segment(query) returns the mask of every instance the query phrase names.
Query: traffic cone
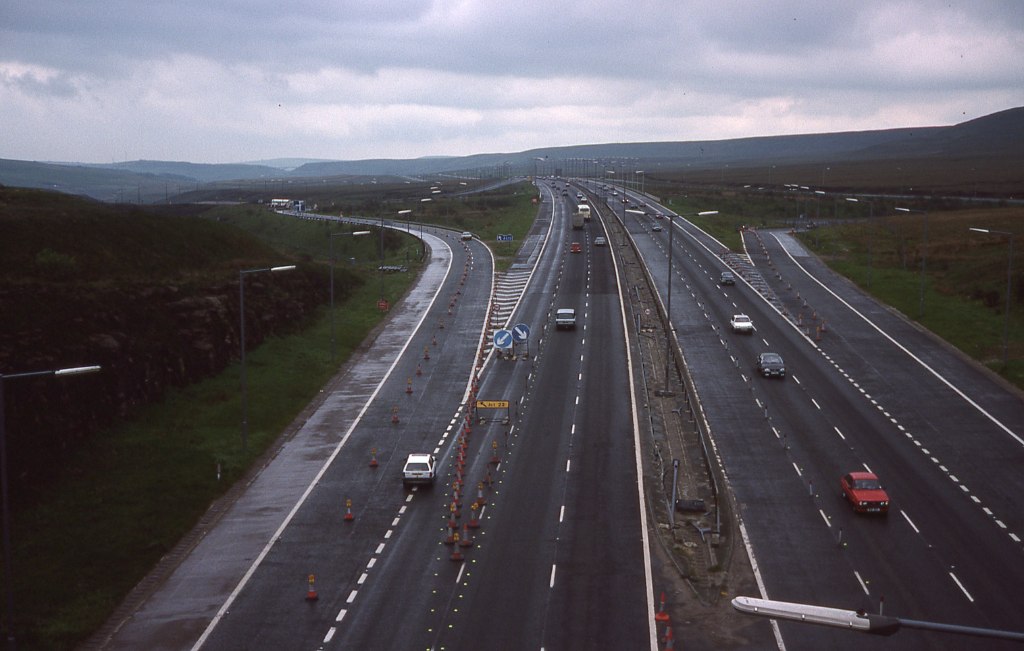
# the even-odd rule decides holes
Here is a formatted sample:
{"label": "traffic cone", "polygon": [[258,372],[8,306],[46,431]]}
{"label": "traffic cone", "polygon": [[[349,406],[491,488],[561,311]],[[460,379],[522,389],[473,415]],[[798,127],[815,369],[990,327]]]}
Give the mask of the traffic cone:
{"label": "traffic cone", "polygon": [[670,620],[670,616],[665,610],[665,594],[662,590],[660,597],[660,602],[659,609],[655,617],[655,621],[663,623],[668,623]]}
{"label": "traffic cone", "polygon": [[315,575],[309,573],[308,578],[308,585],[306,599],[308,601],[314,601],[318,599],[318,595],[315,586]]}
{"label": "traffic cone", "polygon": [[411,377],[407,379],[407,384],[406,393],[408,394],[412,394],[413,392],[412,381]]}
{"label": "traffic cone", "polygon": [[475,504],[481,507],[487,503],[487,499],[484,495],[484,485],[482,481],[478,483],[478,495]]}
{"label": "traffic cone", "polygon": [[498,454],[498,444],[496,440],[492,442],[492,456],[489,463],[497,465],[500,461]]}
{"label": "traffic cone", "polygon": [[369,463],[369,467],[373,468],[377,468],[379,464],[376,457],[376,448],[371,448],[371,459]]}
{"label": "traffic cone", "polygon": [[397,424],[401,421],[399,421],[398,412],[398,408],[397,406],[393,408],[392,416],[391,420],[392,424]]}
{"label": "traffic cone", "polygon": [[424,354],[423,358],[424,360],[428,360],[430,359],[429,348],[425,346],[424,350]]}
{"label": "traffic cone", "polygon": [[665,645],[664,649],[667,651],[674,650],[674,637],[671,626],[667,626],[664,638]]}
{"label": "traffic cone", "polygon": [[473,541],[470,534],[468,524],[463,524],[463,533],[458,545],[464,548],[468,548],[473,546]]}
{"label": "traffic cone", "polygon": [[480,507],[475,501],[470,507],[471,509],[471,519],[467,523],[467,527],[475,529],[480,527],[480,523],[478,519],[478,511]]}
{"label": "traffic cone", "polygon": [[454,544],[452,553],[450,557],[451,561],[460,562],[464,560],[464,558],[460,550],[460,546],[459,542],[460,538],[458,533],[453,533],[453,540]]}
{"label": "traffic cone", "polygon": [[343,521],[350,522],[354,520],[354,516],[351,509],[352,503],[351,499],[346,499],[346,512],[344,516]]}
{"label": "traffic cone", "polygon": [[421,376],[422,374],[421,364],[417,364],[416,374],[417,376]]}

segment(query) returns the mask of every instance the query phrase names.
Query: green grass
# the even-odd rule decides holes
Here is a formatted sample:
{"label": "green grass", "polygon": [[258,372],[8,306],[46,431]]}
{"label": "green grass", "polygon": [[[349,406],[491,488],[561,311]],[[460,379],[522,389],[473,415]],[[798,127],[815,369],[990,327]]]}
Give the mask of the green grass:
{"label": "green grass", "polygon": [[[929,213],[928,239],[925,245],[923,214],[914,214],[845,221],[801,233],[800,239],[833,268],[879,300],[897,309],[1020,388],[1024,388],[1024,310],[1019,271],[1014,279],[1015,289],[1011,297],[1006,364],[1003,359],[1008,249],[1006,238],[971,233],[969,227],[981,227],[1012,232],[1024,212],[1019,208],[992,208]],[[921,269],[922,256],[925,262],[922,314]]]}

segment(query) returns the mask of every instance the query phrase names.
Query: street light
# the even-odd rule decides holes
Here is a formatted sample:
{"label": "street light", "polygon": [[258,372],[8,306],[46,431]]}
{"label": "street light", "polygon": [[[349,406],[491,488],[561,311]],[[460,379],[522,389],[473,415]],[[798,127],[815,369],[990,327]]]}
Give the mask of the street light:
{"label": "street light", "polygon": [[[869,207],[869,220],[870,222],[867,229],[868,237],[867,264],[868,264],[867,279],[867,287],[871,288],[872,280],[872,232],[874,227],[873,222],[873,202],[868,199],[867,203]],[[846,197],[845,200],[852,203],[860,203],[860,198]]]}
{"label": "street light", "polygon": [[7,647],[13,651],[16,647],[14,631],[14,619],[12,558],[10,532],[11,528],[10,521],[9,492],[6,449],[5,404],[5,380],[49,376],[57,377],[92,373],[102,369],[98,364],[89,366],[65,368],[53,370],[7,374],[0,373],[0,481],[2,497],[3,551],[3,573],[5,608],[5,618],[7,626]]}
{"label": "street light", "polygon": [[334,276],[335,258],[333,252],[333,242],[335,237],[348,236],[362,236],[370,234],[369,230],[366,231],[342,232],[329,233],[329,249],[330,271],[330,303],[331,325],[331,361],[336,360],[335,343],[335,320],[334,297]]}
{"label": "street light", "polygon": [[968,635],[987,638],[1024,641],[1024,633],[1013,631],[975,627],[907,619],[864,612],[806,604],[762,599],[737,595],[731,602],[735,610],[744,614],[840,628],[853,631],[886,636],[893,635],[902,628],[910,628]]}
{"label": "street light", "polygon": [[245,318],[244,294],[245,284],[244,279],[246,275],[255,273],[288,271],[296,269],[296,265],[289,265],[255,269],[240,270],[239,275],[240,299],[240,344],[241,376],[242,410],[242,434],[243,454],[247,453],[248,425],[248,409],[246,363],[245,353],[246,349]]}
{"label": "street light", "polygon": [[[666,331],[666,349],[665,372],[665,382],[663,395],[671,395],[669,391],[671,348],[671,335],[672,331],[671,310],[673,259],[673,234],[674,230],[673,213],[669,212],[667,215],[669,222],[669,260],[667,286]],[[681,217],[696,216],[710,216],[719,214],[718,210],[684,214],[676,215]]]}
{"label": "street light", "polygon": [[1013,249],[1014,233],[1005,231],[990,229],[970,227],[969,230],[980,233],[998,235],[1004,235],[1008,237],[1008,256],[1007,279],[1003,335],[1003,365],[1008,364],[1008,334],[1011,294]]}
{"label": "street light", "polygon": [[902,207],[895,207],[895,211],[923,214],[924,218],[923,239],[921,259],[920,272],[919,305],[919,320],[924,318],[924,294],[926,263],[926,256],[928,241],[928,215],[927,211]]}

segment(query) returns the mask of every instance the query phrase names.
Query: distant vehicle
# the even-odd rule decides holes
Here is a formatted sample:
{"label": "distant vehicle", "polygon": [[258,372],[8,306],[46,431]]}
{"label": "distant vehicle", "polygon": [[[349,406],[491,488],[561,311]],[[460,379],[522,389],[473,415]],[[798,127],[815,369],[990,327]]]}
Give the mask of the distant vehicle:
{"label": "distant vehicle", "polygon": [[733,273],[729,271],[725,271],[721,273],[720,280],[720,285],[735,285],[735,277]]}
{"label": "distant vehicle", "polygon": [[663,229],[661,225],[656,223],[652,226],[652,231],[657,232],[661,232]]}
{"label": "distant vehicle", "polygon": [[657,213],[654,213],[654,217],[657,219],[663,219],[663,214],[659,212],[655,212]]}
{"label": "distant vehicle", "polygon": [[618,196],[618,192],[614,190],[612,192],[612,196]]}
{"label": "distant vehicle", "polygon": [[859,513],[876,513],[885,514],[889,511],[890,499],[876,475],[870,472],[850,472],[843,476],[840,481],[842,492],[846,500],[850,502],[855,511]]}
{"label": "distant vehicle", "polygon": [[606,239],[602,236],[597,236],[594,240],[594,245],[597,246],[602,246],[600,247],[606,246]]}
{"label": "distant vehicle", "polygon": [[744,314],[737,314],[732,317],[730,324],[733,332],[743,334],[752,334],[754,331],[754,326],[750,317]]}
{"label": "distant vehicle", "polygon": [[577,200],[582,200],[584,199],[584,195],[580,192],[579,191],[576,195]]}
{"label": "distant vehicle", "polygon": [[576,323],[576,317],[575,310],[571,308],[561,308],[556,310],[555,322],[556,324],[556,329],[575,329]]}
{"label": "distant vehicle", "polygon": [[460,237],[462,241],[466,241],[474,239],[472,233],[468,231],[463,231],[465,232],[462,232]]}
{"label": "distant vehicle", "polygon": [[785,378],[785,367],[783,359],[779,354],[771,352],[766,352],[758,355],[755,365],[758,373],[766,377],[774,377]]}
{"label": "distant vehicle", "polygon": [[582,248],[580,242],[572,242],[570,248],[571,253],[577,254],[582,252]]}
{"label": "distant vehicle", "polygon": [[436,477],[435,458],[432,454],[426,453],[413,453],[408,456],[402,471],[403,484],[407,488],[412,485],[421,484],[432,485]]}

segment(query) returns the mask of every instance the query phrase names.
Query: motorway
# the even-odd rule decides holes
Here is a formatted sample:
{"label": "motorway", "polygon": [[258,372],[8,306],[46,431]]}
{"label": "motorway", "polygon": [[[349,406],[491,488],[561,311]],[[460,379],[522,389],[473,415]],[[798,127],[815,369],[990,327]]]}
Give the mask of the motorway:
{"label": "motorway", "polygon": [[[1017,497],[1022,489],[1024,407],[1019,394],[898,315],[879,306],[823,267],[786,233],[744,233],[748,255],[734,255],[681,217],[674,224],[672,321],[738,506],[750,553],[756,561],[765,598],[879,612],[909,619],[1019,631],[1019,592],[1024,586],[1021,539],[1024,519]],[[1020,648],[1009,643],[970,637],[908,631],[891,638],[866,638],[833,629],[785,623],[777,628],[778,646],[790,649],[851,648],[870,642],[873,648]],[[888,517],[856,517],[838,494],[838,477],[846,471],[867,468],[879,474],[895,502]],[[619,212],[666,299],[668,271],[668,231],[654,232],[655,218],[623,212],[620,198],[593,191]],[[789,377],[781,382],[753,375],[754,355],[767,349],[783,354]],[[729,332],[728,319],[737,312],[752,316],[757,329],[752,337]],[[734,287],[718,286],[719,273],[731,267],[743,279]]]}
{"label": "motorway", "polygon": [[[484,243],[429,228],[423,233],[432,255],[420,292],[404,300],[368,355],[339,376],[235,503],[184,551],[175,571],[99,646],[114,649],[392,648],[613,649],[658,648],[645,497],[640,490],[640,438],[631,360],[613,247],[593,246],[604,219],[620,219],[671,311],[671,321],[740,519],[722,533],[743,539],[764,598],[879,612],[910,619],[1019,631],[1017,594],[1024,585],[1022,488],[1024,401],[985,371],[829,272],[787,233],[746,231],[744,254],[731,253],[682,217],[665,220],[623,212],[620,200],[588,186],[596,220],[580,232],[569,227],[575,200],[541,182],[538,220],[513,268],[497,274]],[[1017,645],[974,637],[904,630],[892,638],[868,638],[846,631],[783,622],[764,629],[764,639],[736,642],[737,648],[1019,649]],[[894,500],[888,517],[856,517],[837,492],[840,474],[865,467],[879,474]],[[439,480],[432,489],[403,490],[398,470],[413,450],[438,456]],[[767,380],[752,373],[754,356],[768,349],[784,355],[787,379]],[[508,355],[492,348],[492,329],[527,324],[530,338]],[[552,313],[559,307],[577,308],[577,330],[554,331]],[[729,333],[728,318],[740,311],[752,317],[757,330],[751,337]],[[720,287],[718,274],[729,267],[738,274],[736,287]],[[477,400],[509,401],[509,410],[475,409]],[[673,295],[668,302],[670,227]],[[369,467],[371,448],[380,467]]]}
{"label": "motorway", "polygon": [[[628,369],[624,319],[611,251],[593,247],[588,233],[571,232],[569,204],[547,191],[525,259],[496,279],[488,249],[479,241],[458,242],[452,234],[426,229],[436,292],[396,306],[395,335],[405,332],[407,343],[366,361],[332,384],[324,401],[260,472],[242,498],[189,550],[177,569],[98,646],[111,649],[398,648],[655,648],[654,605],[642,494],[638,490],[637,424]],[[399,472],[407,453],[429,451],[438,457],[439,479],[433,488],[403,489]],[[514,356],[498,355],[488,336],[499,318],[503,325],[528,324],[532,333]],[[578,309],[577,330],[554,332],[552,310],[563,305]],[[509,410],[475,410],[475,399],[509,401]],[[569,254],[569,240],[585,236],[583,253]]]}

